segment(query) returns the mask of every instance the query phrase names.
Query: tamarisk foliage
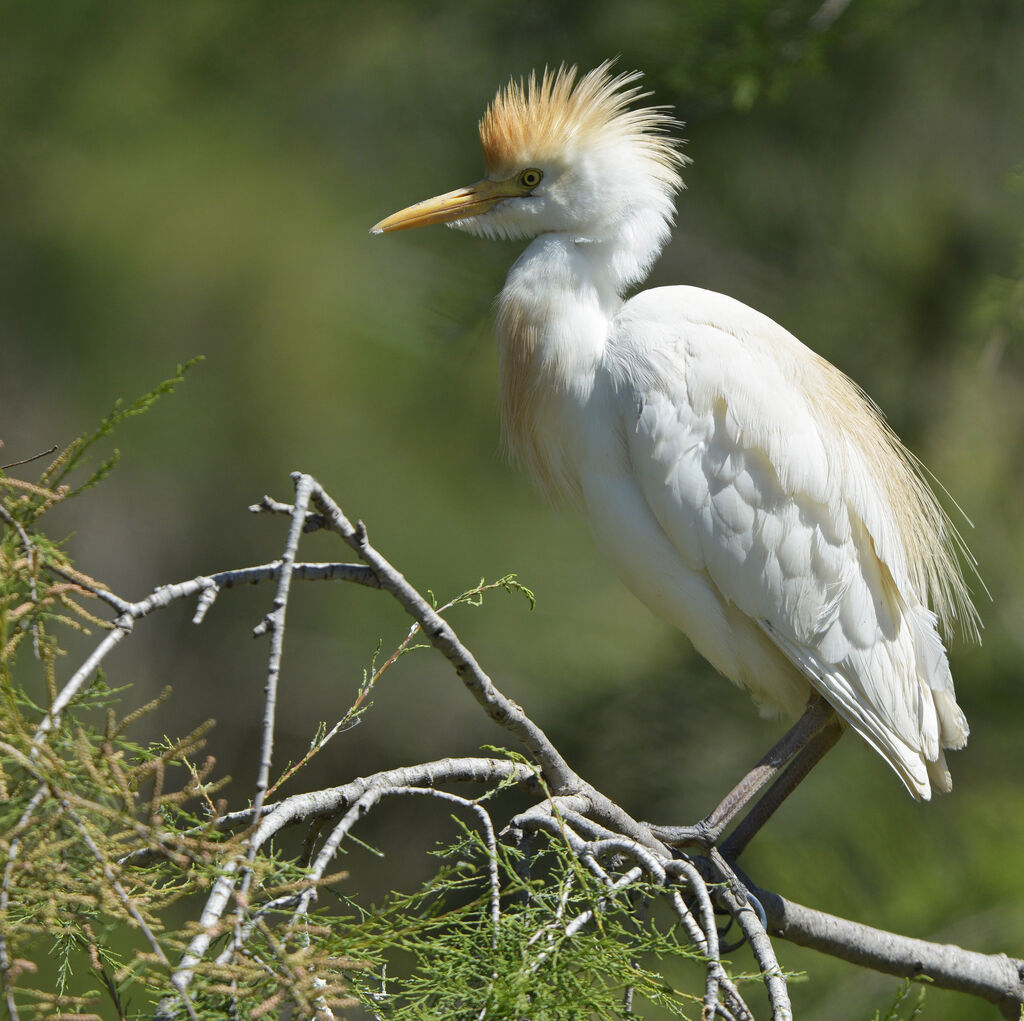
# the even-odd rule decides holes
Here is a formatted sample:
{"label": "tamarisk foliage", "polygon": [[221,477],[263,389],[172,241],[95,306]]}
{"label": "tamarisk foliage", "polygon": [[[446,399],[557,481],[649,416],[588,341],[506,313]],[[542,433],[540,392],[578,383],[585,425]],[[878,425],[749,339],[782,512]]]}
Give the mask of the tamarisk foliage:
{"label": "tamarisk foliage", "polygon": [[[821,914],[753,886],[714,846],[689,854],[666,847],[645,825],[575,772],[538,724],[500,689],[451,626],[449,613],[498,589],[533,597],[513,576],[477,584],[443,606],[416,591],[313,477],[296,473],[291,503],[265,497],[250,510],[287,519],[283,549],[274,560],[165,585],[132,602],[79,571],[42,528],[46,511],[102,480],[116,455],[75,483],[92,445],[181,381],[183,371],[57,456],[36,482],[0,475],[0,982],[11,1021],[39,1017],[191,1018],[340,1017],[351,1009],[380,1020],[617,1018],[654,1009],[664,1016],[753,1019],[750,989],[763,988],[764,1016],[792,1018],[788,982],[772,943],[779,936],[909,979],[922,979],[988,1000],[1015,1018],[1024,999],[1020,961],[916,941]],[[131,736],[141,717],[160,713],[170,693],[131,709],[129,691],[107,683],[107,657],[162,609],[182,599],[194,601],[196,625],[226,590],[242,583],[272,585],[267,615],[253,629],[267,644],[258,769],[243,805],[231,806],[224,797],[226,778],[209,749],[217,734],[209,721],[183,737],[143,745]],[[334,787],[278,796],[282,783],[300,787],[308,763],[369,709],[373,687],[401,656],[426,646],[442,654],[483,712],[506,732],[515,751],[397,766]],[[412,620],[407,635],[387,657],[375,657],[341,719],[318,727],[302,760],[285,768],[274,760],[274,736],[282,690],[280,683],[291,586],[300,581],[343,582],[386,591]],[[338,867],[369,813],[394,800],[427,800],[454,819],[455,842],[439,850],[436,874],[414,893],[395,892],[376,910],[359,898],[359,878]],[[312,563],[299,558],[301,539],[312,530],[332,533],[356,558]],[[717,928],[722,914],[731,920],[756,962],[751,974],[737,972]],[[69,630],[91,635],[92,652],[69,673],[60,653]],[[288,854],[274,838],[291,826],[307,834],[300,853]],[[904,988],[888,1016],[895,1019],[907,1008]]]}

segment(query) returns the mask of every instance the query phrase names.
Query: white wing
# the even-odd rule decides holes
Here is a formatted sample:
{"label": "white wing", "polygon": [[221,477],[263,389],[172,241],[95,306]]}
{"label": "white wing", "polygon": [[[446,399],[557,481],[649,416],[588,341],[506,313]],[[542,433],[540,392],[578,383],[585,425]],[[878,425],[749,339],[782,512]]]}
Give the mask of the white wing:
{"label": "white wing", "polygon": [[[694,577],[704,577],[721,600],[735,636],[737,614],[762,631],[855,730],[889,762],[917,798],[951,786],[941,749],[961,747],[967,738],[966,721],[956,702],[945,651],[907,546],[903,516],[891,508],[893,487],[878,483],[879,470],[911,470],[897,457],[879,466],[876,450],[859,432],[884,428],[854,386],[772,321],[730,298],[693,288],[676,287],[647,291],[627,303],[613,324],[605,361],[621,408],[630,470],[650,514]],[[771,673],[750,639],[732,664],[723,652],[716,664],[734,679],[784,707],[792,694],[758,673]],[[709,637],[691,634],[700,649]],[[914,499],[920,489],[904,486]],[[638,561],[636,572],[652,569]]]}

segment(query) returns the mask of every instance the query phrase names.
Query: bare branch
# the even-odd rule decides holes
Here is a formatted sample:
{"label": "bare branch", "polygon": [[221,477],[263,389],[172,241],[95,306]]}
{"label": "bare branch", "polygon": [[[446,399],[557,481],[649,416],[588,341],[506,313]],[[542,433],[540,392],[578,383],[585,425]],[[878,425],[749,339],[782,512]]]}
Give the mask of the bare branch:
{"label": "bare branch", "polygon": [[19,460],[2,465],[0,465],[0,470],[6,470],[15,467],[24,465],[54,453],[58,450],[58,445],[54,444],[47,450],[39,452],[35,454]]}
{"label": "bare branch", "polygon": [[909,979],[926,978],[937,987],[968,993],[995,1004],[1006,1018],[1019,1019],[1024,1001],[1024,960],[1011,958],[1004,954],[985,955],[948,944],[938,944],[881,930],[799,905],[769,891],[759,889],[751,884],[750,889],[765,908],[770,933],[781,938],[874,970]]}
{"label": "bare branch", "polygon": [[[888,933],[794,904],[753,885],[712,846],[702,858],[676,857],[645,825],[580,777],[528,714],[498,688],[443,616],[448,607],[434,608],[369,541],[363,524],[352,522],[312,476],[295,473],[295,504],[287,505],[266,497],[253,510],[290,516],[288,533],[280,561],[161,586],[140,602],[129,602],[76,573],[67,578],[109,605],[117,614],[108,632],[57,695],[35,733],[26,761],[35,761],[71,703],[94,680],[97,668],[141,618],[182,598],[197,597],[194,623],[200,623],[223,590],[243,583],[278,582],[273,605],[260,630],[270,633],[260,763],[251,807],[210,819],[209,828],[222,833],[249,827],[241,853],[236,840],[221,861],[193,937],[170,979],[185,1004],[188,986],[216,937],[226,931],[225,915],[235,899],[234,938],[216,963],[230,963],[256,931],[269,935],[267,913],[293,907],[293,923],[307,913],[328,868],[353,828],[386,797],[428,796],[471,810],[480,821],[489,857],[490,914],[496,928],[500,916],[497,840],[491,812],[475,799],[443,790],[445,784],[471,781],[491,792],[505,785],[523,785],[539,793],[539,801],[510,822],[511,835],[544,832],[563,843],[579,863],[575,882],[585,882],[584,868],[603,884],[597,901],[568,919],[572,878],[565,879],[560,909],[528,941],[535,967],[551,955],[557,938],[572,938],[642,879],[646,896],[663,896],[705,962],[703,1016],[752,1020],[752,1015],[721,963],[715,905],[736,918],[762,972],[775,1020],[793,1017],[787,989],[770,937],[778,936],[889,974],[928,979],[935,985],[968,993],[996,1004],[1006,1017],[1017,1017],[1024,998],[1024,962],[1001,955],[985,955]],[[419,631],[446,658],[488,717],[520,741],[536,764],[483,757],[448,759],[388,770],[332,788],[298,794],[267,805],[273,753],[274,727],[291,581],[297,579],[350,581],[389,592],[415,622],[400,650]],[[249,904],[254,860],[274,835],[287,826],[331,819],[335,822],[301,885],[285,894]],[[320,529],[335,533],[355,552],[361,563],[304,563],[297,561],[301,534]],[[41,785],[11,832],[0,892],[0,913],[8,907],[15,859],[21,852],[20,838],[50,791],[33,766]],[[160,846],[140,849],[116,861],[119,867],[139,867],[182,848],[200,830],[183,834],[167,831]],[[132,902],[111,865],[97,856],[114,894],[136,922]],[[6,943],[0,938],[0,960],[11,1017],[16,1018]],[[101,852],[66,797],[61,807],[96,856]],[[757,911],[763,904],[767,926]],[[326,1000],[317,1010],[328,1015]]]}
{"label": "bare branch", "polygon": [[[589,800],[592,813],[647,846],[664,851],[664,845],[652,835],[649,828],[633,819],[612,801],[581,778],[568,765],[541,728],[513,701],[500,692],[469,650],[460,641],[452,628],[385,558],[369,543],[365,527],[360,523],[353,525],[332,498],[313,480],[312,501],[321,514],[306,516],[306,529],[323,528],[337,533],[372,570],[383,588],[391,593],[420,626],[427,640],[451,662],[459,677],[491,718],[521,741],[542,768],[546,780],[553,793],[569,792],[581,793]],[[291,508],[265,497],[250,510],[289,513]]]}
{"label": "bare branch", "polygon": [[[525,764],[496,759],[447,759],[432,763],[392,770],[359,779],[341,787],[294,796],[275,805],[267,806],[255,831],[248,839],[249,847],[257,849],[287,825],[315,818],[337,815],[342,810],[349,809],[319,854],[328,862],[345,835],[358,818],[391,789],[460,780],[471,780],[491,784],[516,780],[520,782],[533,781],[534,772]],[[185,952],[174,975],[175,988],[187,988],[195,968],[204,959],[233,893],[240,862],[236,861],[227,863],[214,884],[199,921],[198,931]],[[254,808],[217,821],[226,828],[231,825],[244,825],[254,822]],[[141,856],[130,864],[143,864],[145,860]]]}
{"label": "bare branch", "polygon": [[[120,615],[111,625],[112,629],[65,685],[41,722],[34,738],[36,744],[58,724],[64,709],[91,681],[96,670],[106,657],[134,627],[135,621],[166,607],[177,600],[200,596],[200,604],[193,622],[199,624],[215,597],[207,594],[243,584],[250,584],[279,579],[282,564],[277,562],[197,577],[187,581],[158,587],[146,598],[137,602],[127,602],[105,588],[85,586],[77,576],[75,581],[117,610]],[[379,588],[379,583],[368,569],[359,565],[343,563],[297,563],[292,566],[291,576],[305,580],[354,582],[368,587]]]}
{"label": "bare branch", "polygon": [[[529,765],[511,760],[479,757],[445,759],[389,770],[336,787],[294,795],[264,807],[259,834],[260,841],[264,842],[285,827],[337,816],[353,804],[373,785],[423,787],[452,782],[469,782],[485,786],[491,786],[516,783],[536,787],[536,773]],[[213,821],[213,829],[222,832],[244,829],[254,824],[253,811],[251,807],[222,815]],[[162,856],[163,851],[153,848],[142,848],[121,858],[118,864],[137,867],[148,865]],[[168,846],[173,846],[174,837],[167,833]]]}
{"label": "bare branch", "polygon": [[491,718],[515,735],[541,764],[549,784],[557,791],[579,780],[541,729],[513,702],[498,691],[489,677],[443,618],[369,542],[365,529],[360,522],[353,526],[341,509],[317,482],[312,484],[312,500],[322,514],[325,528],[338,534],[374,572],[384,589],[391,593],[421,627],[427,640],[451,662],[457,673]]}
{"label": "bare branch", "polygon": [[771,1004],[773,1021],[792,1021],[793,1014],[785,979],[767,933],[758,916],[748,901],[741,901],[737,894],[726,885],[716,892],[718,899],[739,924],[758,964]]}

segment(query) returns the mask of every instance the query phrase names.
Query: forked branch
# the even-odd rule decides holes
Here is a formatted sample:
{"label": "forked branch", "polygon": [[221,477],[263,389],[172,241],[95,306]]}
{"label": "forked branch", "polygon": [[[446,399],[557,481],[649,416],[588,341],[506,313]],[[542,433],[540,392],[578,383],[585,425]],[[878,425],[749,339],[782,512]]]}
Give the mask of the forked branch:
{"label": "forked branch", "polygon": [[[93,682],[98,667],[143,618],[181,598],[197,598],[195,622],[200,624],[220,593],[240,583],[275,582],[277,595],[261,629],[270,634],[264,719],[263,755],[250,806],[211,819],[210,828],[224,832],[246,829],[244,851],[221,863],[188,948],[172,971],[178,1004],[164,1003],[165,1017],[188,1002],[188,986],[213,953],[214,939],[233,929],[233,937],[219,950],[218,968],[243,953],[269,911],[291,910],[293,927],[300,924],[334,860],[366,815],[388,798],[428,797],[468,813],[484,835],[490,854],[499,839],[528,846],[531,835],[545,833],[564,844],[581,868],[603,885],[600,903],[573,917],[556,917],[532,939],[530,951],[540,966],[555,931],[570,938],[588,926],[602,909],[640,879],[658,889],[705,963],[704,1017],[749,1019],[753,1016],[722,963],[714,916],[717,907],[737,919],[762,973],[774,1019],[792,1017],[785,977],[774,954],[773,939],[783,938],[866,967],[964,992],[995,1004],[1007,1017],[1018,1017],[1024,1000],[1024,962],[1001,955],[985,955],[888,933],[797,905],[751,883],[714,849],[692,858],[669,849],[641,822],[578,775],[529,714],[501,691],[444,617],[370,542],[364,525],[352,522],[312,476],[295,474],[296,500],[288,505],[266,497],[251,510],[289,515],[290,526],[281,558],[269,564],[214,574],[159,588],[139,602],[128,602],[102,588],[93,590],[116,614],[109,631],[61,690],[35,733],[35,749],[44,748],[73,699]],[[481,757],[445,759],[388,770],[329,789],[304,792],[265,804],[272,762],[275,709],[285,638],[285,620],[291,582],[303,580],[346,581],[385,590],[401,605],[429,643],[443,654],[482,709],[526,751],[527,761]],[[261,903],[251,881],[253,861],[285,826],[322,826],[325,836],[314,853],[307,878],[292,891]],[[304,564],[298,557],[301,533],[320,529],[339,535],[361,563]],[[536,794],[533,805],[509,821],[500,839],[501,822],[481,797],[511,784]],[[165,844],[127,852],[117,864],[122,870],[149,865],[162,854],[177,852],[175,833],[168,831]],[[493,922],[501,913],[492,867],[487,905]],[[38,797],[26,808],[25,825],[50,793],[41,782]],[[480,787],[481,798],[448,790],[455,783]],[[325,1001],[321,1016],[331,1016]]]}

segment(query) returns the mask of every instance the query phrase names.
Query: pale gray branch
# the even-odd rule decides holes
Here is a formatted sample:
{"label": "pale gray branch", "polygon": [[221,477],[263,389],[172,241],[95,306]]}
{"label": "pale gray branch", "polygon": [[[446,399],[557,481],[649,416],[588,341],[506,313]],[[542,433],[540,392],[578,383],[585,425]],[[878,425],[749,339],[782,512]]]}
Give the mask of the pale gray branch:
{"label": "pale gray branch", "polygon": [[[1006,1017],[1017,1017],[1024,998],[1024,962],[1001,955],[985,955],[888,933],[797,905],[752,885],[713,849],[703,858],[676,857],[647,827],[576,774],[544,732],[520,706],[501,692],[440,613],[370,543],[362,523],[353,524],[312,476],[295,473],[296,503],[285,505],[267,497],[252,510],[290,515],[290,526],[281,561],[162,586],[140,602],[131,603],[103,589],[83,585],[117,611],[110,630],[61,690],[34,735],[35,751],[57,727],[69,704],[92,682],[98,666],[133,629],[135,621],[182,598],[197,597],[194,621],[200,622],[223,590],[239,584],[277,580],[276,600],[263,628],[270,633],[262,753],[253,806],[218,818],[213,825],[221,832],[252,826],[244,844],[249,862],[282,827],[319,819],[338,819],[312,866],[307,888],[272,902],[277,909],[297,904],[303,912],[342,842],[359,820],[386,796],[415,794],[440,798],[474,811],[481,820],[491,858],[491,913],[498,919],[496,840],[490,814],[475,800],[442,790],[442,784],[471,781],[490,789],[507,784],[529,785],[544,797],[513,820],[509,827],[526,832],[543,830],[564,843],[608,891],[597,905],[568,920],[561,914],[530,941],[530,945],[559,930],[571,937],[635,880],[645,877],[663,891],[689,937],[707,960],[703,1015],[750,1020],[752,1016],[721,964],[712,900],[736,918],[760,966],[776,1020],[792,1018],[786,985],[769,936],[778,936],[889,974],[930,979],[935,985],[972,994],[996,1004]],[[537,765],[483,757],[448,759],[388,770],[333,788],[296,795],[265,805],[273,744],[273,725],[290,582],[295,579],[349,581],[387,591],[406,611],[432,646],[442,653],[488,716],[521,742]],[[171,980],[183,999],[195,968],[205,957],[236,891],[238,914],[233,950],[237,950],[268,905],[248,905],[246,858],[237,855],[222,863],[193,937]],[[357,555],[362,564],[314,564],[297,562],[300,534],[319,529],[335,532]],[[15,829],[0,891],[0,910],[7,906],[13,863],[19,852],[18,837],[47,793],[42,785]],[[123,857],[119,866],[139,866],[185,847],[169,832],[165,848],[148,848]],[[769,925],[763,926],[747,897],[748,892],[764,906]],[[4,944],[0,941],[0,968],[8,970]]]}
{"label": "pale gray branch", "polygon": [[[319,854],[328,862],[350,826],[390,788],[430,785],[455,780],[472,780],[485,783],[533,780],[534,774],[528,765],[495,759],[447,759],[436,762],[386,771],[367,778],[361,778],[340,787],[297,795],[265,808],[257,828],[248,838],[248,846],[258,849],[284,827],[294,823],[346,813],[334,832],[338,838],[328,854],[323,848]],[[186,989],[195,968],[206,955],[234,890],[240,862],[236,859],[227,863],[212,889],[200,918],[197,932],[179,963],[174,977],[176,989]],[[217,820],[222,829],[254,822],[254,808]],[[128,856],[124,864],[144,865],[145,859]]]}
{"label": "pale gray branch", "polygon": [[[112,622],[110,631],[64,686],[38,727],[33,740],[36,744],[57,726],[66,707],[93,680],[96,669],[125,636],[132,632],[135,621],[170,605],[177,600],[199,596],[201,601],[193,623],[200,623],[216,595],[209,595],[242,584],[254,584],[279,578],[281,567],[280,560],[267,564],[198,577],[182,582],[158,587],[146,598],[137,602],[130,602],[103,588],[87,586],[76,576],[64,575],[117,610],[120,616]],[[380,588],[379,583],[367,567],[347,563],[297,563],[292,566],[291,576],[305,580],[328,580],[353,582],[369,587]]]}
{"label": "pale gray branch", "polygon": [[793,1014],[785,977],[780,967],[770,939],[760,919],[748,901],[744,901],[726,884],[716,892],[718,899],[739,924],[758,964],[770,1000],[773,1021],[792,1021]]}
{"label": "pale gray branch", "polygon": [[[463,682],[493,720],[516,736],[543,767],[548,782],[556,791],[580,781],[541,729],[513,702],[498,691],[490,678],[448,624],[391,563],[370,544],[363,523],[352,524],[337,504],[316,482],[312,485],[312,501],[321,513],[322,527],[340,536],[372,570],[383,588],[391,594],[420,626],[427,640],[447,657]],[[265,498],[259,508],[281,512],[281,505]]]}
{"label": "pale gray branch", "polygon": [[934,943],[881,930],[794,903],[774,893],[751,886],[751,891],[765,908],[770,934],[856,964],[899,977],[914,979],[927,978],[935,986],[970,994],[993,1003],[1008,1018],[1019,1019],[1024,1001],[1024,960],[1012,958],[1004,954],[981,954],[952,945]]}
{"label": "pale gray branch", "polygon": [[[589,801],[589,811],[630,838],[662,852],[666,850],[645,825],[633,819],[616,804],[576,774],[568,765],[544,732],[515,702],[500,692],[450,626],[389,561],[369,543],[365,528],[360,521],[353,525],[341,509],[319,484],[312,480],[312,501],[321,513],[306,516],[306,530],[327,529],[339,535],[371,569],[384,589],[390,593],[420,626],[427,640],[447,658],[462,681],[491,718],[521,741],[542,768],[546,781],[554,793],[580,793]],[[255,512],[292,513],[292,507],[266,497],[250,509]]]}
{"label": "pale gray branch", "polygon": [[[512,783],[536,786],[536,771],[527,764],[503,759],[479,757],[450,758],[389,770],[336,787],[298,794],[264,806],[259,833],[249,839],[263,843],[283,828],[339,815],[359,799],[370,786],[379,785],[424,787],[451,782],[467,782],[488,786]],[[136,867],[148,865],[168,852],[178,850],[175,837],[168,832],[163,848],[142,848],[119,859],[119,864]],[[221,833],[247,828],[255,823],[252,806],[217,817],[212,827]]]}

